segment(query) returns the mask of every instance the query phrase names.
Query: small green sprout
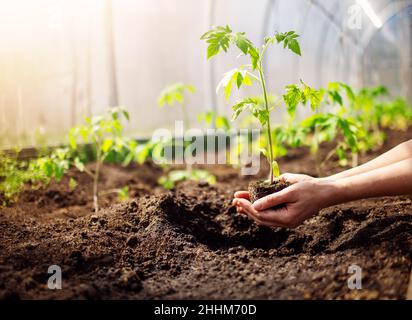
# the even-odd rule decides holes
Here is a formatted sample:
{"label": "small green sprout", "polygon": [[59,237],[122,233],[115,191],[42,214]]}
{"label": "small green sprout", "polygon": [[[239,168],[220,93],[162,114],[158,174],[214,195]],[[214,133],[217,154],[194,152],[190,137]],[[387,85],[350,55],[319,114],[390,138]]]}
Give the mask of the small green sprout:
{"label": "small green sprout", "polygon": [[125,186],[119,190],[118,193],[118,197],[120,201],[125,201],[129,199],[130,198],[129,187],[127,186]]}
{"label": "small green sprout", "polygon": [[78,183],[72,176],[69,181],[69,187],[71,191],[73,191],[77,188],[78,184]]}

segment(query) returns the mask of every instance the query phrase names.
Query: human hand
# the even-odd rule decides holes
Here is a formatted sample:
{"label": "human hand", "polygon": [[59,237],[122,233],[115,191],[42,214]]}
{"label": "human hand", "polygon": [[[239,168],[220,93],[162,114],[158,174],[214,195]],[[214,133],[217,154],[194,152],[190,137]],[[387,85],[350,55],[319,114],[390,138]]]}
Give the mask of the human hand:
{"label": "human hand", "polygon": [[[300,182],[316,179],[308,175],[303,174],[285,173],[280,176],[279,179],[283,180],[283,181],[288,183],[293,184]],[[235,200],[237,199],[241,199],[250,200],[250,196],[248,192],[249,191],[239,191],[234,194],[234,196]],[[238,201],[234,201],[234,204],[236,207],[238,213],[244,213],[242,206],[238,205],[235,204]]]}
{"label": "human hand", "polygon": [[[333,194],[334,189],[331,183],[313,178],[296,183],[281,191],[258,200],[252,205],[249,200],[249,194],[243,191],[235,193],[235,198],[233,202],[236,207],[238,212],[246,215],[260,225],[271,227],[278,227],[295,228],[312,216],[317,213],[323,208],[332,204]],[[283,205],[281,208],[273,210],[272,207]]]}
{"label": "human hand", "polygon": [[303,174],[285,173],[280,176],[279,179],[287,183],[294,184],[300,182],[311,180],[317,178],[312,177],[308,175]]}

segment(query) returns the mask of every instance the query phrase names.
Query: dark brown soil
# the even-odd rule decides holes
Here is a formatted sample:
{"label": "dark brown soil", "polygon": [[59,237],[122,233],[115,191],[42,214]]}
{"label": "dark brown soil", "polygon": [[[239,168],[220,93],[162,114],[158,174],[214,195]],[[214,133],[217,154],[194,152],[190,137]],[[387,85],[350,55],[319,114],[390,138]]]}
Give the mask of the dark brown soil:
{"label": "dark brown soil", "polygon": [[[383,198],[360,201],[326,209],[295,230],[260,228],[238,213],[231,204],[234,191],[247,188],[249,182],[257,177],[240,177],[237,169],[224,166],[209,167],[218,178],[218,183],[212,187],[203,183],[183,182],[172,191],[166,191],[156,186],[156,181],[161,172],[155,165],[148,165],[123,168],[112,165],[104,167],[102,182],[104,190],[128,185],[134,199],[116,204],[115,196],[108,196],[101,200],[103,208],[97,215],[92,212],[91,197],[91,181],[85,176],[71,173],[79,182],[78,189],[70,191],[66,177],[62,184],[53,184],[44,190],[26,191],[17,203],[10,207],[0,209],[0,298],[74,299],[81,298],[101,299],[116,298],[139,299],[246,299],[404,299],[406,294],[412,258],[412,201],[406,197]],[[316,168],[312,158],[303,150],[297,150],[279,163],[284,172],[314,173]],[[59,265],[62,269],[63,290],[49,290],[47,286],[49,265]],[[362,268],[362,290],[350,290],[347,285],[348,269],[353,264]],[[360,158],[364,161],[412,136],[410,132],[392,134],[384,148]],[[336,172],[342,168],[327,167],[325,173]],[[259,177],[263,178],[267,172],[263,166]]]}
{"label": "dark brown soil", "polygon": [[262,180],[249,183],[248,190],[250,197],[251,202],[253,203],[258,200],[271,194],[276,193],[290,186],[290,184],[284,182],[278,179],[277,179],[272,183],[271,183],[265,180]]}

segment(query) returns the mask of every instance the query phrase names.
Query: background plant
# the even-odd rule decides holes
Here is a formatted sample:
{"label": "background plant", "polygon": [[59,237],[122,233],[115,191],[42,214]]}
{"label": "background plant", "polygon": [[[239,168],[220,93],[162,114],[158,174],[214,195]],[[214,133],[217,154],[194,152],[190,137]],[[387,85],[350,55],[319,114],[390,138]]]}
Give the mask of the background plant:
{"label": "background plant", "polygon": [[[127,149],[129,153],[125,159],[125,164],[136,158],[136,141],[125,137],[123,120],[129,120],[129,114],[126,109],[119,107],[109,109],[104,115],[85,118],[85,123],[72,128],[69,134],[69,143],[72,155],[72,164],[79,170],[89,175],[93,180],[93,205],[96,213],[99,209],[98,201],[99,191],[98,187],[101,167],[107,157],[113,151],[122,152]],[[95,157],[94,169],[91,170],[87,168],[84,160],[80,157],[78,152],[81,148],[78,143],[80,141],[85,144],[89,144],[93,150]],[[119,193],[125,190],[115,190]]]}
{"label": "background plant", "polygon": [[[184,118],[184,125],[186,129],[191,127],[189,114],[186,105],[185,97],[187,93],[195,93],[197,90],[193,85],[180,83],[176,83],[165,88],[160,94],[158,100],[159,106],[169,105],[170,106],[177,104],[181,106]],[[171,170],[161,177],[158,181],[158,183],[167,189],[172,189],[177,182],[185,180],[202,181],[212,183],[216,182],[216,178],[206,170],[193,169],[191,165],[186,165],[185,170]],[[228,122],[225,117],[217,115],[211,112],[198,115],[197,122],[204,122],[209,125],[213,125],[218,126],[228,131]],[[143,148],[140,152],[140,157],[149,156],[151,147],[164,149],[165,145],[164,143],[157,143],[154,145],[152,141],[148,141],[147,148]],[[185,149],[188,145],[180,139],[183,137],[175,137],[171,143],[172,147],[179,143]],[[167,165],[163,165],[164,169],[166,169]]]}
{"label": "background plant", "polygon": [[70,165],[68,158],[68,149],[64,148],[56,148],[50,155],[30,160],[18,160],[19,150],[14,150],[14,152],[6,154],[5,152],[0,153],[0,192],[3,196],[3,205],[7,205],[17,200],[18,195],[28,183],[33,188],[38,188],[48,184],[53,179],[57,181],[60,181]]}
{"label": "background plant", "polygon": [[171,85],[170,85],[163,89],[158,98],[158,102],[159,106],[163,107],[164,105],[173,106],[176,104],[180,105],[183,113],[184,124],[186,128],[190,128],[190,119],[186,105],[185,97],[187,93],[195,93],[196,89],[193,85],[181,83],[176,83]]}

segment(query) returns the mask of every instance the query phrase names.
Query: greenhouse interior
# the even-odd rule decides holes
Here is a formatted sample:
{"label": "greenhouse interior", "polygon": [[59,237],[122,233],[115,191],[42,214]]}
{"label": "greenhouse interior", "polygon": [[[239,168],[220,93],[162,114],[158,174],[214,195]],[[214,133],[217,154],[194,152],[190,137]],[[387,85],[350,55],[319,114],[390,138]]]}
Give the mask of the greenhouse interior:
{"label": "greenhouse interior", "polygon": [[[9,300],[251,300],[412,300],[412,0],[0,0],[0,263],[0,300]],[[211,316],[231,312],[253,316],[257,309],[250,303],[239,309],[212,309]],[[162,309],[158,313],[168,315],[185,309]]]}

